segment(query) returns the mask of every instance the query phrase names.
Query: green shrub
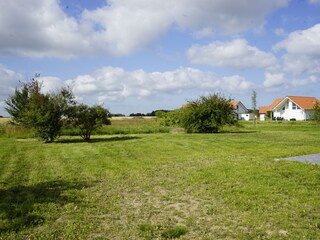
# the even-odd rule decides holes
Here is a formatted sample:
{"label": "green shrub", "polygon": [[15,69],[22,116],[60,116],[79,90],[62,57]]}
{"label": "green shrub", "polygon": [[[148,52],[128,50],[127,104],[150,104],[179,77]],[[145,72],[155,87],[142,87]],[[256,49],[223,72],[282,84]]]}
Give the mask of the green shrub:
{"label": "green shrub", "polygon": [[219,94],[214,94],[207,97],[203,96],[196,100],[190,101],[186,107],[181,110],[180,119],[182,127],[184,127],[188,133],[215,133],[219,131],[224,125],[233,125],[237,122],[236,118],[235,113],[231,104],[231,99],[227,99]]}

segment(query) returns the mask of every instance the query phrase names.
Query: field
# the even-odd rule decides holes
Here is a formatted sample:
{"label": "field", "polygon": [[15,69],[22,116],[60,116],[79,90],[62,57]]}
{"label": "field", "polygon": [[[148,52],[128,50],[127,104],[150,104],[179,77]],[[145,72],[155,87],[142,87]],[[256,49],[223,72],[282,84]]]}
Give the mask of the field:
{"label": "field", "polygon": [[[168,128],[158,128],[156,120],[125,120],[116,121],[101,132],[105,135],[94,135],[91,143],[82,142],[79,137],[62,136],[56,143],[45,144],[35,139],[10,137],[4,133],[0,139],[0,239],[169,239],[173,238],[186,239],[320,239],[320,165],[273,160],[279,158],[298,155],[320,153],[320,126],[307,122],[259,122],[257,128],[253,128],[251,123],[246,123],[241,127],[224,129],[220,134],[172,134]],[[145,132],[145,128],[154,130]]]}

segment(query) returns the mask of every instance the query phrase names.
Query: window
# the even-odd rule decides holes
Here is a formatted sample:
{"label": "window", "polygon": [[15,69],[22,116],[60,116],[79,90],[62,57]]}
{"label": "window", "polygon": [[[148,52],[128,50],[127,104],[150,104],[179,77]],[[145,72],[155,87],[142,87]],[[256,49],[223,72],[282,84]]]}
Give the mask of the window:
{"label": "window", "polygon": [[292,103],[292,109],[295,110],[302,109],[300,107],[293,102]]}

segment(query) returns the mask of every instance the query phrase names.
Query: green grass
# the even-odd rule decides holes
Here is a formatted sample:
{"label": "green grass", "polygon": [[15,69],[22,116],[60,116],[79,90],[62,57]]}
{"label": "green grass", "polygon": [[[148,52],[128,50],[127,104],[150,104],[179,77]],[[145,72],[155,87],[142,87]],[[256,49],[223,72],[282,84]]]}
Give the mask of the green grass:
{"label": "green grass", "polygon": [[147,134],[109,135],[94,136],[91,143],[82,142],[78,137],[62,137],[59,141],[52,144],[44,144],[34,139],[0,138],[0,239],[210,239],[318,239],[320,232],[320,165],[274,160],[278,158],[304,154],[320,153],[320,127],[308,122],[286,122],[280,123],[260,122],[255,130],[251,123],[245,123],[239,128],[225,128],[223,133],[215,134],[171,134],[167,133]]}

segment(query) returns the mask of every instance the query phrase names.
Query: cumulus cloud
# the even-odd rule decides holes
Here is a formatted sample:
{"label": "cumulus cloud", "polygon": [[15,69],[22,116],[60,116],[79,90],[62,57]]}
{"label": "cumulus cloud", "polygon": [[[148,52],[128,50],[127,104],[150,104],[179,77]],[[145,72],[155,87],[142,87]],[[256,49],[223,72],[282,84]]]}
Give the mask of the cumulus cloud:
{"label": "cumulus cloud", "polygon": [[182,91],[195,88],[204,89],[210,88],[212,89],[218,86],[219,82],[212,74],[203,72],[197,69],[189,68],[179,68],[173,71],[161,72],[152,72],[148,73],[141,69],[129,72],[121,68],[105,67],[98,70],[91,75],[81,75],[72,80],[67,81],[73,88],[75,94],[83,98],[90,95],[95,95],[101,101],[113,101],[121,99],[125,97],[147,97],[151,95],[158,94],[178,93]]}
{"label": "cumulus cloud", "polygon": [[42,77],[38,77],[40,78],[38,79],[42,84],[41,92],[42,91],[44,93],[54,92],[60,89],[65,86],[65,84],[60,78],[52,76],[46,76]]}
{"label": "cumulus cloud", "polygon": [[233,75],[235,76],[223,77],[222,80],[221,87],[222,89],[227,91],[230,93],[236,93],[245,92],[249,90],[253,89],[253,84],[242,77],[238,75]]}
{"label": "cumulus cloud", "polygon": [[74,92],[77,97],[82,100],[89,99],[103,103],[113,101],[119,101],[129,97],[138,98],[147,98],[153,96],[157,96],[182,94],[192,90],[205,91],[226,91],[229,93],[235,93],[248,91],[252,89],[253,84],[242,77],[238,76],[239,75],[219,78],[210,72],[204,72],[198,69],[192,68],[185,68],[181,67],[172,71],[160,72],[146,72],[140,69],[132,71],[126,71],[122,68],[108,67],[104,67],[89,75],[82,75],[68,81],[68,84],[72,86]]}
{"label": "cumulus cloud", "polygon": [[179,0],[173,1],[153,0],[113,0],[106,2],[106,5],[94,10],[83,10],[77,18],[66,14],[60,6],[58,0],[17,0],[13,1],[0,1],[0,52],[35,57],[54,57],[67,59],[84,55],[104,54],[109,55],[127,55],[150,44],[168,31],[173,26],[177,26],[177,29],[190,31],[199,36],[206,36],[216,32],[227,34],[233,34],[259,28],[264,24],[264,18],[276,8],[284,7],[288,4],[288,0],[237,0]]}
{"label": "cumulus cloud", "polygon": [[288,81],[286,81],[284,73],[280,72],[272,72],[269,71],[265,72],[265,80],[263,84],[264,87],[267,88],[272,88],[279,87],[286,83]]}
{"label": "cumulus cloud", "polygon": [[284,56],[284,62],[286,70],[292,72],[295,76],[304,73],[311,74],[320,73],[320,36],[320,24],[317,24],[312,27],[308,29],[296,31],[289,34],[288,38],[280,42],[273,47],[277,51],[284,49],[286,52]]}
{"label": "cumulus cloud", "polygon": [[187,52],[188,59],[191,63],[198,64],[210,65],[216,67],[220,67],[241,68],[239,69],[248,68],[264,68],[269,67],[276,64],[277,62],[276,58],[270,53],[264,52],[255,47],[249,45],[245,39],[236,39],[228,42],[224,42],[216,41],[204,46],[196,45],[192,46]]}

